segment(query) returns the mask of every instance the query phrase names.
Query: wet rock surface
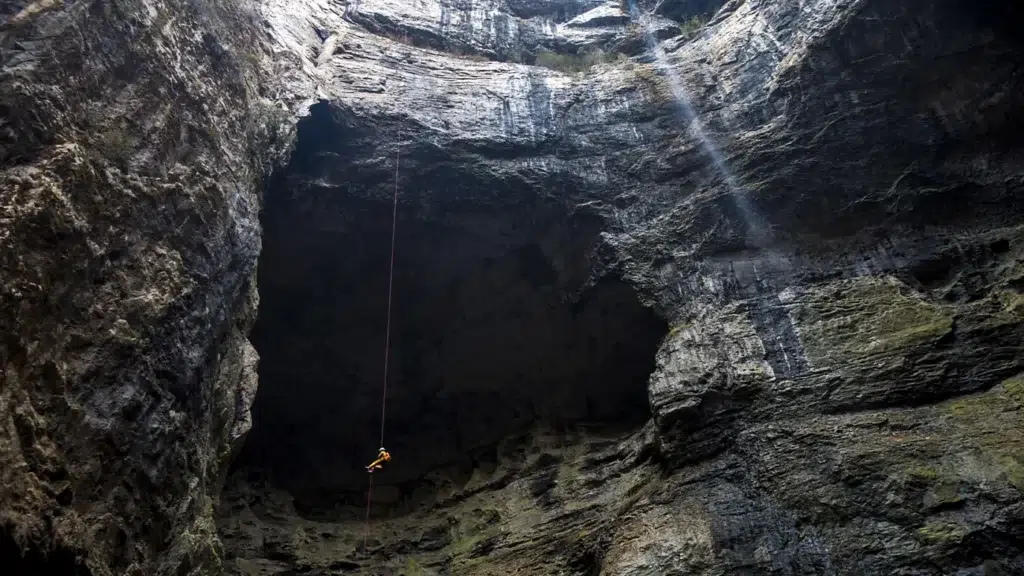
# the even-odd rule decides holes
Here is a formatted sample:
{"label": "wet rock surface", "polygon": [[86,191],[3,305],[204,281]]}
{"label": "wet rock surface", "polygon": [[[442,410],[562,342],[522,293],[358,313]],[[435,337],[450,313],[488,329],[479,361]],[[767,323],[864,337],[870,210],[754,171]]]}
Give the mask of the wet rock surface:
{"label": "wet rock surface", "polygon": [[248,408],[256,389],[256,353],[246,338],[256,311],[255,265],[260,248],[257,184],[273,151],[259,103],[261,43],[252,11],[232,2],[39,2],[0,2],[0,334],[0,572],[7,574],[195,574],[219,567],[219,549],[211,514],[231,454],[249,428]]}
{"label": "wet rock surface", "polygon": [[[240,573],[493,574],[952,574],[1013,573],[1022,569],[1019,421],[1021,228],[1017,202],[1023,167],[1018,138],[1020,46],[1003,25],[1012,16],[969,3],[728,2],[703,29],[662,41],[663,63],[646,56],[602,63],[577,74],[453,55],[446,44],[383,38],[363,21],[309,8],[305,15],[345,48],[313,64],[322,107],[336,126],[306,142],[319,141],[281,188],[326,215],[325,198],[356,198],[387,207],[399,152],[402,222],[418,220],[528,237],[523,228],[494,225],[493,213],[514,214],[517,222],[582,215],[597,233],[587,251],[561,254],[580,271],[566,287],[579,295],[608,277],[623,282],[669,323],[647,386],[651,421],[630,429],[588,433],[578,425],[513,436],[460,466],[438,466],[417,489],[385,486],[375,502],[364,554],[360,500],[337,491],[315,504],[248,469],[234,475],[220,523]],[[511,5],[480,6],[457,32],[431,19],[391,17],[392,35],[424,36],[427,28],[487,54],[487,14],[515,13]],[[611,3],[573,12],[555,31],[619,29],[608,36],[637,34],[621,5]],[[719,6],[662,2],[658,14],[683,21]],[[643,36],[612,43],[628,55],[644,52]],[[386,3],[362,2],[362,14],[395,11]],[[552,212],[531,199],[544,190],[560,208]],[[519,277],[489,289],[512,291]]]}
{"label": "wet rock surface", "polygon": [[[374,574],[1015,574],[1024,571],[1024,441],[1021,437],[1024,261],[1020,197],[1023,179],[1020,9],[958,0],[643,2],[544,1],[263,0],[253,30],[234,9],[197,15],[191,2],[2,2],[4,51],[0,263],[3,269],[0,554],[24,573],[49,568],[93,573]],[[377,476],[369,527],[364,525],[363,465],[375,452],[391,193],[397,179],[400,197],[393,415],[395,461]],[[255,310],[253,273],[260,248],[254,185],[286,141],[290,123],[257,96],[304,116],[289,164],[266,181],[259,288],[264,298],[253,340],[263,358],[253,431],[229,478],[214,524],[211,518],[228,457],[247,427],[257,354],[245,339]],[[67,96],[80,93],[96,124],[74,115]],[[699,30],[676,26],[700,14],[713,16]]]}

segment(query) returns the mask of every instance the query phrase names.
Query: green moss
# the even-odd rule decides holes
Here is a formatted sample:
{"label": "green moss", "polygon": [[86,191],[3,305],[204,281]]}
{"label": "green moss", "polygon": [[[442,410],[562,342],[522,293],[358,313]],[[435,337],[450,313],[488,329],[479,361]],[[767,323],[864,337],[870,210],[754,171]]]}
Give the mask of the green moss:
{"label": "green moss", "polygon": [[[888,348],[898,348],[911,345],[921,340],[936,339],[948,333],[952,326],[952,319],[948,317],[937,317],[929,318],[924,316],[913,318],[906,318],[910,325],[902,329],[890,331],[884,341]],[[920,320],[920,324],[912,324]]]}
{"label": "green moss", "polygon": [[542,51],[537,54],[534,65],[571,74],[587,72],[594,66],[601,63],[620,61],[626,57],[616,53],[609,53],[599,50],[592,50],[576,54]]}
{"label": "green moss", "polygon": [[961,525],[953,523],[938,522],[926,524],[917,530],[917,535],[919,539],[926,543],[931,544],[952,543],[960,541],[967,533],[967,529]]}
{"label": "green moss", "polygon": [[1002,385],[1008,397],[1014,402],[1019,405],[1024,406],[1024,377],[1019,376],[1007,380],[1002,383]]}
{"label": "green moss", "polygon": [[468,555],[480,544],[500,533],[499,523],[501,516],[497,510],[488,508],[474,510],[463,518],[452,528],[451,537],[451,542],[448,547],[449,554],[453,556]]}
{"label": "green moss", "polygon": [[922,465],[912,465],[905,470],[907,476],[913,479],[929,481],[934,480],[938,478],[938,474],[937,470],[931,467]]}
{"label": "green moss", "polygon": [[706,24],[708,20],[705,15],[696,15],[691,17],[691,18],[680,24],[679,28],[682,35],[687,38],[695,36]]}
{"label": "green moss", "polygon": [[671,101],[671,94],[666,79],[657,73],[652,64],[638,64],[629,69],[633,74],[636,81],[637,85],[647,98],[654,102],[659,103],[667,102]]}
{"label": "green moss", "polygon": [[1021,409],[1024,404],[1024,381],[1018,376],[1003,382],[984,393],[959,399],[948,403],[947,408],[964,436],[972,440],[980,451],[983,458],[1002,473],[1010,485],[1024,492],[1024,416]]}
{"label": "green moss", "polygon": [[996,298],[1001,305],[1003,310],[1010,313],[1019,313],[1024,306],[1024,295],[1019,292],[1011,290],[1002,290],[996,294]]}
{"label": "green moss", "polygon": [[688,322],[682,322],[671,327],[667,335],[667,338],[671,338],[678,334],[678,333],[691,327],[692,324]]}
{"label": "green moss", "polygon": [[969,419],[981,418],[985,415],[994,411],[1000,410],[1005,403],[1005,399],[995,394],[987,394],[979,396],[973,396],[956,400],[950,403],[948,407],[951,413],[958,418]]}
{"label": "green moss", "polygon": [[983,418],[992,412],[1017,411],[1024,403],[1024,378],[1017,376],[1004,381],[987,392],[954,400],[948,403],[948,409],[956,417],[969,419],[974,418]]}
{"label": "green moss", "polygon": [[954,504],[962,501],[958,485],[953,483],[942,482],[935,485],[931,488],[925,496],[925,505],[930,508]]}
{"label": "green moss", "polygon": [[425,576],[426,572],[424,568],[419,563],[415,558],[409,558],[406,562],[405,567],[399,572],[400,576]]}
{"label": "green moss", "polygon": [[858,278],[829,285],[809,294],[805,303],[794,311],[803,343],[809,357],[817,364],[848,366],[849,362],[878,354],[897,355],[936,340],[952,331],[953,315],[951,308],[934,304],[909,293],[906,286],[894,279]]}
{"label": "green moss", "polygon": [[475,547],[494,535],[491,531],[485,531],[480,533],[469,536],[455,538],[449,546],[448,550],[451,555],[465,555],[471,553]]}
{"label": "green moss", "polygon": [[576,486],[579,481],[579,470],[571,464],[567,463],[563,463],[559,469],[558,475],[559,481],[566,489],[570,489]]}
{"label": "green moss", "polygon": [[1015,454],[999,453],[994,455],[994,463],[1005,473],[1008,483],[1018,490],[1024,492],[1024,455],[1019,452]]}

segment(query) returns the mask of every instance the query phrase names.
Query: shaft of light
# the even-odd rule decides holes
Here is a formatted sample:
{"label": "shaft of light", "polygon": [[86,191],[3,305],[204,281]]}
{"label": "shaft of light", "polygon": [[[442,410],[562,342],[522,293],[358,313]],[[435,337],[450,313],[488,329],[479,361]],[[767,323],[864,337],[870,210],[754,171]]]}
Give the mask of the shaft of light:
{"label": "shaft of light", "polygon": [[669,86],[673,98],[684,120],[712,165],[721,177],[747,229],[748,241],[759,247],[765,246],[770,238],[770,232],[758,216],[746,194],[727,165],[724,156],[715,140],[705,132],[697,111],[682,81],[652,32],[650,14],[641,12],[633,0],[629,0],[630,18],[640,23],[643,29],[646,43]]}

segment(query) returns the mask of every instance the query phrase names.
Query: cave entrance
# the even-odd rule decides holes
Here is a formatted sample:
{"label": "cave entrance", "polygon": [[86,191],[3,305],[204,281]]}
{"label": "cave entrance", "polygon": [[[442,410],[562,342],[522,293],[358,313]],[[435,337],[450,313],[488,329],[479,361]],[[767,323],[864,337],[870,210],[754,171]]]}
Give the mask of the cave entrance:
{"label": "cave entrance", "polygon": [[[453,465],[467,466],[508,438],[538,429],[587,428],[605,433],[635,430],[650,418],[646,384],[667,325],[624,283],[608,277],[583,291],[600,229],[596,221],[568,216],[565,209],[541,200],[519,201],[514,209],[469,202],[439,210],[416,198],[415,182],[405,183],[399,208],[385,442],[394,457],[385,476],[405,498],[429,472]],[[254,427],[235,466],[268,472],[274,483],[302,501],[346,499],[359,506],[365,497],[366,465],[375,455],[379,440],[392,207],[388,193],[358,195],[340,186],[298,189],[279,180],[268,191],[262,218],[264,237],[259,272],[260,309],[251,338],[260,355],[260,387],[253,408]],[[303,153],[302,126],[297,156]]]}

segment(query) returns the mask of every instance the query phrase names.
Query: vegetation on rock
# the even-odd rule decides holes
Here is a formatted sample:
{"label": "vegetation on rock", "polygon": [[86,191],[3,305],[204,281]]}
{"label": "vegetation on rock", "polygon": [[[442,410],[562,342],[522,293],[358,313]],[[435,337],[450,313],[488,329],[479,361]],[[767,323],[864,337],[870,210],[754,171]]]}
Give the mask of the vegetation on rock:
{"label": "vegetation on rock", "polygon": [[586,72],[598,64],[613,62],[621,62],[625,60],[625,56],[617,53],[607,53],[599,49],[595,49],[579,53],[559,53],[548,51],[542,51],[537,54],[534,61],[535,65],[570,74]]}

